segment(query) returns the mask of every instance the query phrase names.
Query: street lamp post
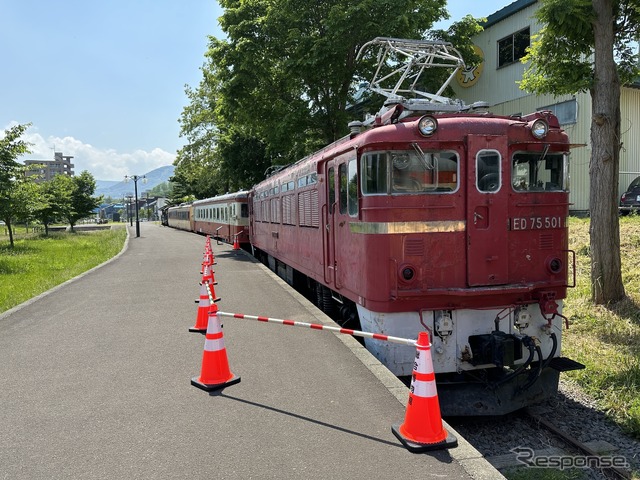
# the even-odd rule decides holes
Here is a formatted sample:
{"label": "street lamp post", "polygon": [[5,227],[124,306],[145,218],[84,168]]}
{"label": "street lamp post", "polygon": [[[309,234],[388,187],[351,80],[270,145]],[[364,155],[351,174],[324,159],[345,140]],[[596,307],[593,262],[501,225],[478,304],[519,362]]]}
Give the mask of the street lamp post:
{"label": "street lamp post", "polygon": [[146,184],[147,180],[145,175],[140,176],[138,175],[133,175],[129,176],[125,176],[125,183],[132,179],[134,183],[135,205],[136,229],[136,237],[140,237],[140,228],[138,212],[138,195],[137,184],[138,180],[142,179],[144,184]]}
{"label": "street lamp post", "polygon": [[130,226],[133,226],[133,215],[132,211],[133,205],[133,196],[129,194],[129,195],[126,196],[127,202],[127,213],[125,222],[128,221],[130,222]]}

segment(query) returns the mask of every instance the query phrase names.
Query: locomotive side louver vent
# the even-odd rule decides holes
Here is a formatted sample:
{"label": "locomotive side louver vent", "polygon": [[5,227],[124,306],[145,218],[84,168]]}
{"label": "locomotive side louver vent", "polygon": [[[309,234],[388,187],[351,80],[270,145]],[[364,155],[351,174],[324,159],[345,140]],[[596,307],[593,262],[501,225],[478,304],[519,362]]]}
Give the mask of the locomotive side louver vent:
{"label": "locomotive side louver vent", "polygon": [[405,256],[424,256],[424,240],[419,238],[415,239],[405,239],[405,245],[404,252]]}
{"label": "locomotive side louver vent", "polygon": [[553,238],[552,234],[541,234],[540,237],[539,242],[539,246],[541,250],[549,250],[553,248]]}

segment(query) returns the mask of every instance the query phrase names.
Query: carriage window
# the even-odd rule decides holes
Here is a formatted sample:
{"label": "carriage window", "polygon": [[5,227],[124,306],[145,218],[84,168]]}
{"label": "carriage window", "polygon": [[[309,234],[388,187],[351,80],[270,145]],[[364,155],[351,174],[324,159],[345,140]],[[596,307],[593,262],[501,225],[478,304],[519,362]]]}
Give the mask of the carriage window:
{"label": "carriage window", "polygon": [[241,217],[243,218],[247,218],[249,217],[248,208],[248,204],[243,203],[239,206],[241,206]]}
{"label": "carriage window", "polygon": [[348,171],[348,210],[350,216],[357,216],[358,212],[357,177],[357,164],[356,159],[349,160]]}
{"label": "carriage window", "polygon": [[563,153],[550,153],[544,152],[521,152],[514,154],[512,165],[512,185],[514,190],[519,191],[563,191],[567,189],[567,172],[568,167],[567,156]]}
{"label": "carriage window", "polygon": [[423,152],[417,145],[411,150],[369,154],[363,156],[362,169],[364,173],[362,185],[363,194],[389,193],[394,194],[438,193],[455,191],[458,186],[458,163],[456,154],[452,152]]}
{"label": "carriage window", "polygon": [[482,151],[477,154],[476,161],[476,183],[477,187],[480,192],[494,192],[499,190],[501,181],[500,174],[500,154],[494,151]]}

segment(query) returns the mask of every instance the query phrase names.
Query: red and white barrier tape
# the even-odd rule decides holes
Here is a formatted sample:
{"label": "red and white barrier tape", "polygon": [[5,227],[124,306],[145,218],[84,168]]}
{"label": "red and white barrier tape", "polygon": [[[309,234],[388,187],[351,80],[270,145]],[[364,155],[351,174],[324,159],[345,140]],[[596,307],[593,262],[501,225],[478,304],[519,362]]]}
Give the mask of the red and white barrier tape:
{"label": "red and white barrier tape", "polygon": [[415,347],[417,340],[391,336],[355,330],[330,326],[326,325],[308,323],[290,320],[278,319],[267,317],[217,311],[218,317],[223,317],[254,320],[262,322],[275,323],[284,325],[310,328],[316,330],[327,330],[343,334],[368,338],[411,346]]}

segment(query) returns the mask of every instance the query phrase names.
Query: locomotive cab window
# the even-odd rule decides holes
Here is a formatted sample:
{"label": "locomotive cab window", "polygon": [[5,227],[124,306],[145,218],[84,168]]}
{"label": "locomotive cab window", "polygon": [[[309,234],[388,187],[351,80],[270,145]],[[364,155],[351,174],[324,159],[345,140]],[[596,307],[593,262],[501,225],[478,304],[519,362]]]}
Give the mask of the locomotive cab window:
{"label": "locomotive cab window", "polygon": [[476,159],[476,184],[479,191],[486,193],[495,192],[499,190],[501,183],[501,158],[498,152],[494,151],[482,151],[477,154]]}
{"label": "locomotive cab window", "polygon": [[339,167],[339,210],[341,214],[345,214],[347,211],[347,164],[340,164]]}
{"label": "locomotive cab window", "polygon": [[329,213],[333,214],[334,210],[334,205],[336,201],[335,177],[334,169],[335,168],[331,167],[328,172],[328,180],[329,194],[328,203]]}
{"label": "locomotive cab window", "polygon": [[348,169],[348,207],[349,215],[354,217],[358,215],[358,186],[357,167],[357,163],[356,159],[349,160]]}
{"label": "locomotive cab window", "polygon": [[358,212],[357,183],[357,163],[355,159],[351,159],[347,164],[340,164],[339,169],[339,199],[340,213],[344,214],[348,213],[351,217],[357,216]]}
{"label": "locomotive cab window", "polygon": [[565,191],[567,188],[567,179],[568,163],[567,155],[563,153],[549,153],[544,151],[542,152],[518,152],[513,155],[512,168],[512,185],[514,190],[519,192],[542,191]]}
{"label": "locomotive cab window", "polygon": [[410,150],[369,153],[362,155],[362,191],[364,195],[387,194],[397,195],[423,193],[443,193],[455,191],[458,187],[458,159],[456,154],[452,152],[424,152],[415,144],[414,149]]}

